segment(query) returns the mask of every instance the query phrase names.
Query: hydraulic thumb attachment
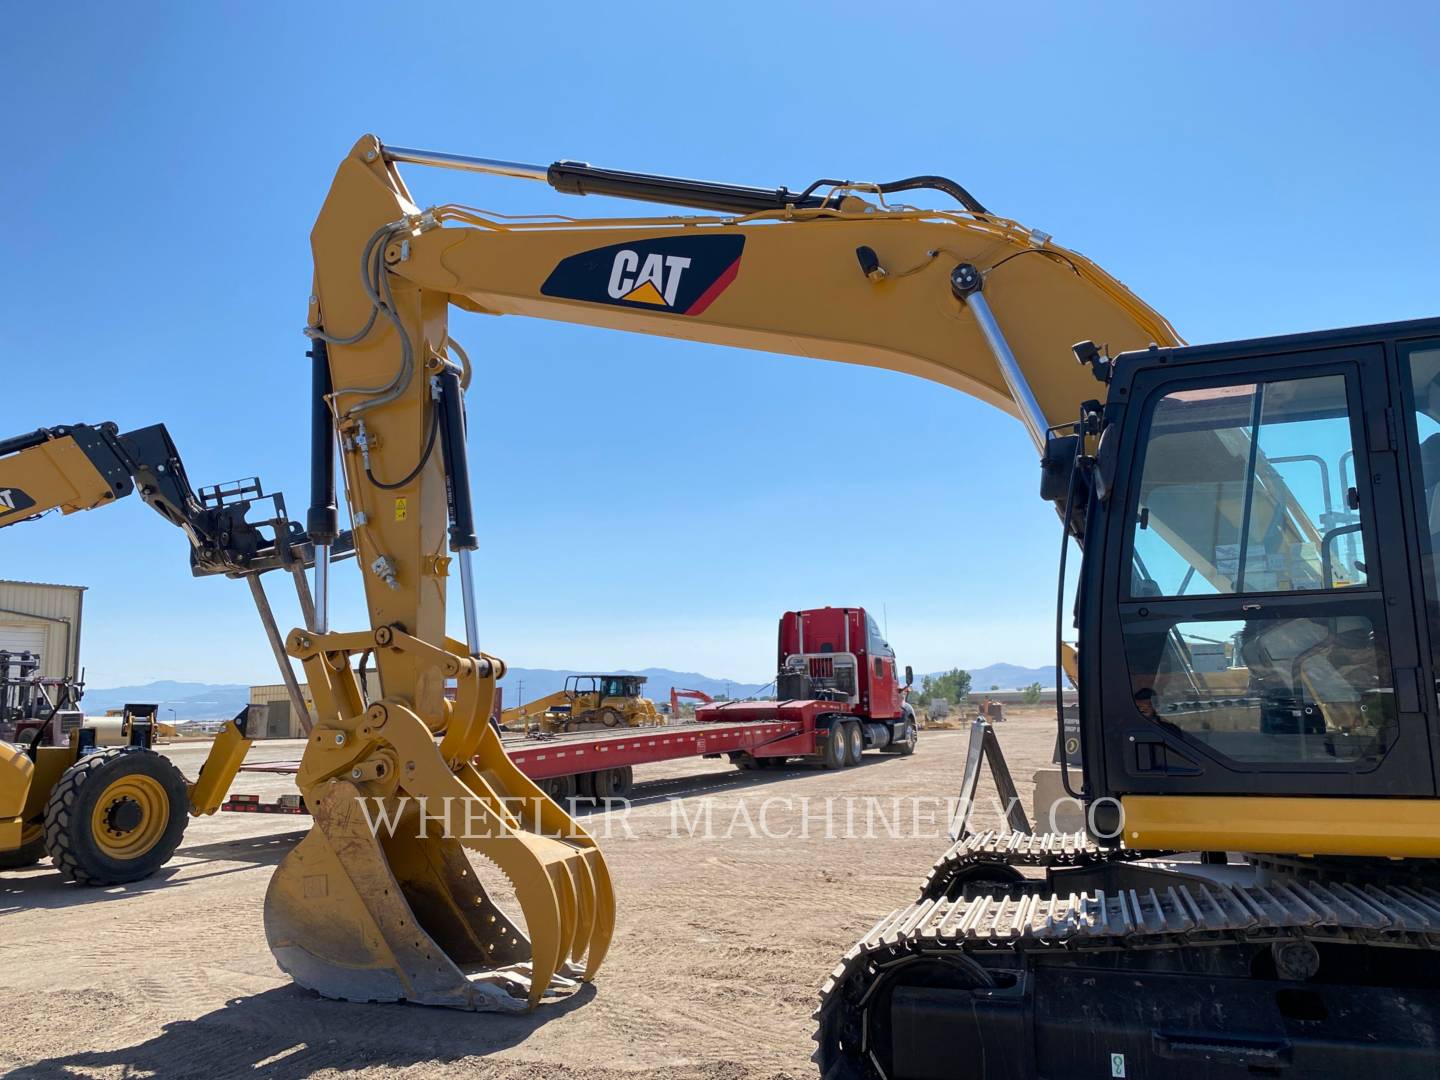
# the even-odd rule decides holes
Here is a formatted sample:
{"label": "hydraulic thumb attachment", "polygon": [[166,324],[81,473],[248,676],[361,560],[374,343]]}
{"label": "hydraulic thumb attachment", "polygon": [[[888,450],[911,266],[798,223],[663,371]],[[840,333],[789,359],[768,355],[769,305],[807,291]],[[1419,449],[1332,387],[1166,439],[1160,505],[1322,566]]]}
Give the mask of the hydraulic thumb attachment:
{"label": "hydraulic thumb attachment", "polygon": [[[297,982],[326,996],[357,1001],[406,1001],[480,1011],[522,1011],[593,976],[604,957],[614,928],[614,900],[607,867],[592,837],[509,761],[489,720],[503,663],[490,656],[469,657],[463,644],[448,638],[444,651],[388,626],[371,633],[314,635],[298,630],[290,634],[286,651],[302,661],[323,722],[312,731],[297,779],[315,826],[272,878],[265,904],[265,931],[278,962]],[[368,649],[406,653],[416,660],[435,662],[458,686],[445,735],[439,744],[418,713],[390,698],[365,707],[350,658]],[[468,850],[488,859],[510,879],[529,937],[486,894],[464,853]]]}

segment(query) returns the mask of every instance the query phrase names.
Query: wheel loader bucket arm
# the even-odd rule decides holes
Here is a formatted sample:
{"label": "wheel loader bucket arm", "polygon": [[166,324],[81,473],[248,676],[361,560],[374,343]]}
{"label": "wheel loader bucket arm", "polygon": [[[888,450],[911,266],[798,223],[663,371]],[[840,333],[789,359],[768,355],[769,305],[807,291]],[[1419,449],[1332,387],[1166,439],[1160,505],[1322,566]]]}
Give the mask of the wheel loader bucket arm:
{"label": "wheel loader bucket arm", "polygon": [[[286,517],[282,495],[266,495],[256,479],[196,491],[190,484],[183,462],[165,426],[153,425],[123,433],[111,421],[94,425],[78,424],[48,428],[0,441],[0,529],[56,510],[66,515],[103,506],[135,492],[165,520],[183,531],[190,543],[192,571],[198,576],[217,574],[241,575],[314,559],[300,526]],[[275,515],[252,523],[247,516],[256,502],[274,501]],[[348,551],[348,533],[336,551]]]}
{"label": "wheel loader bucket arm", "polygon": [[248,735],[249,706],[245,706],[235,717],[228,721],[217,735],[195,782],[189,786],[190,812],[196,816],[212,815],[218,810],[242,764],[253,741]]}
{"label": "wheel loader bucket arm", "polygon": [[130,494],[135,487],[129,471],[116,453],[113,443],[117,430],[112,423],[97,426],[79,425],[42,429],[0,442],[0,529],[56,509],[66,515],[94,508]]}

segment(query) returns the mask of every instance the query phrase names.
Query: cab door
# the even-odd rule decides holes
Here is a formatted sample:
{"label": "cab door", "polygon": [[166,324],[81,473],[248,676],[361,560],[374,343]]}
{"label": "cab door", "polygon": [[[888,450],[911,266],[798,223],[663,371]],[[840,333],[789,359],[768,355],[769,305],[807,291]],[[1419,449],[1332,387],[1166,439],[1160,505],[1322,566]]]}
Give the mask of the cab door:
{"label": "cab door", "polygon": [[869,717],[880,719],[888,719],[899,715],[899,682],[895,666],[894,651],[884,639],[877,622],[866,612],[863,617],[866,636],[866,649],[862,661],[868,665],[867,673],[868,699],[861,701]]}
{"label": "cab door", "polygon": [[1268,356],[1248,356],[1143,368],[1128,388],[1119,475],[1126,478],[1107,511],[1100,656],[1104,788],[1107,793],[1350,795],[1429,795],[1435,792],[1429,734],[1435,696],[1421,693],[1423,675],[1384,347],[1370,344]]}

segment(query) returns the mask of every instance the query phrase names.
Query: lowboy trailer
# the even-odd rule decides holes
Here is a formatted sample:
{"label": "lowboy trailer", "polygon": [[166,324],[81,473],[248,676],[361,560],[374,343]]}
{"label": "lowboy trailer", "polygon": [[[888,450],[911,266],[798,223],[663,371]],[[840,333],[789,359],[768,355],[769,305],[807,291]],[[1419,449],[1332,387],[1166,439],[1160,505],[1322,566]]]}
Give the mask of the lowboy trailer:
{"label": "lowboy trailer", "polygon": [[[824,608],[787,612],[779,619],[777,685],[781,700],[719,701],[697,707],[695,721],[643,729],[534,736],[502,735],[502,742],[510,759],[556,801],[577,797],[600,799],[625,797],[633,785],[635,767],[685,758],[728,758],[741,769],[781,767],[792,758],[834,769],[854,765],[868,748],[902,756],[913,753],[918,739],[913,714],[905,699],[913,675],[907,667],[902,687],[893,652],[864,608]],[[220,808],[225,811],[257,813],[305,813],[302,800],[293,794],[268,803],[253,795],[232,795]],[[295,773],[299,762],[244,764],[242,772]]]}

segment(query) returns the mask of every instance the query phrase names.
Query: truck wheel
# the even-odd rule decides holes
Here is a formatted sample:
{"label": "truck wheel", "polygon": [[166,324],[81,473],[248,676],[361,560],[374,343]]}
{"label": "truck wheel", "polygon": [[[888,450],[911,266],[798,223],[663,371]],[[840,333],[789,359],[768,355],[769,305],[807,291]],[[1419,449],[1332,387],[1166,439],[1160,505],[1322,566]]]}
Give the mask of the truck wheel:
{"label": "truck wheel", "polygon": [[0,870],[17,869],[25,868],[36,864],[45,856],[44,831],[43,825],[37,823],[24,826],[20,847],[6,851],[0,851]]}
{"label": "truck wheel", "polygon": [[865,747],[865,738],[860,722],[850,722],[845,725],[847,729],[846,741],[847,765],[859,765]]}
{"label": "truck wheel", "polygon": [[905,726],[897,745],[897,751],[900,756],[910,756],[915,752],[918,742],[918,730],[913,721],[908,721]]}
{"label": "truck wheel", "polygon": [[837,722],[833,724],[821,755],[821,763],[825,769],[839,769],[845,767],[848,763],[848,740],[846,730],[846,724]]}
{"label": "truck wheel", "polygon": [[170,859],[183,837],[188,815],[188,792],[185,778],[166,757],[141,747],[119,747],[91,753],[68,768],[51,792],[45,811],[45,849],[65,877],[80,885],[110,885],[127,883],[149,877]]}

